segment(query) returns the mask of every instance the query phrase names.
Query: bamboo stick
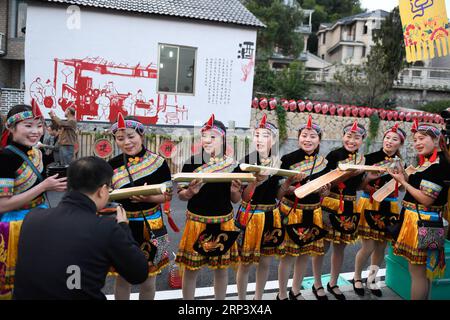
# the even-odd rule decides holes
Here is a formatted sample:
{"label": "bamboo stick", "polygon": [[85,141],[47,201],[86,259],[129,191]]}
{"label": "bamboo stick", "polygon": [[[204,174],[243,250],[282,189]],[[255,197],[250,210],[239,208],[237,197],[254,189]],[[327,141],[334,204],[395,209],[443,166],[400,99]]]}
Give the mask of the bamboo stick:
{"label": "bamboo stick", "polygon": [[322,187],[339,179],[350,173],[346,171],[342,171],[338,169],[336,169],[323,175],[313,180],[298,188],[294,191],[296,196],[301,199],[318,190]]}
{"label": "bamboo stick", "polygon": [[353,171],[357,170],[375,172],[384,172],[388,169],[387,168],[379,166],[360,165],[348,164],[339,164],[338,167],[341,171]]}
{"label": "bamboo stick", "polygon": [[206,183],[215,183],[230,182],[233,180],[239,180],[242,182],[254,182],[256,179],[254,175],[250,173],[180,173],[173,175],[172,180],[176,182],[190,182],[195,179],[199,179]]}
{"label": "bamboo stick", "polygon": [[252,165],[243,163],[244,164],[240,164],[240,166],[241,170],[249,172],[253,172],[260,173],[263,175],[275,175],[285,177],[292,177],[298,174],[299,174],[299,172],[294,170],[288,170],[270,167],[256,165]]}
{"label": "bamboo stick", "polygon": [[[378,201],[376,202],[381,202],[391,194],[395,191],[395,181],[396,180],[392,179],[386,183],[372,195],[373,200]],[[413,174],[416,170],[413,166],[409,166],[405,171],[408,175]]]}
{"label": "bamboo stick", "polygon": [[146,185],[142,186],[119,189],[115,190],[110,193],[110,200],[118,200],[130,198],[132,196],[136,196],[143,195],[141,196],[154,195],[158,195],[163,194],[166,190],[166,184],[157,184],[155,185]]}

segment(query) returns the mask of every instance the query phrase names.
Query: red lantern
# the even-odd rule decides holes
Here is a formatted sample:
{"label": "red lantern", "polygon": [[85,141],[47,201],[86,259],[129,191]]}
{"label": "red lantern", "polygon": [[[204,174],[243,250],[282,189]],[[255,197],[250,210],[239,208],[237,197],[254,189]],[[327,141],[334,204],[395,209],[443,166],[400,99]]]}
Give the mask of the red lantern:
{"label": "red lantern", "polygon": [[400,121],[403,121],[405,118],[405,114],[402,110],[399,114],[399,116],[398,116]]}
{"label": "red lantern", "polygon": [[254,108],[258,108],[259,102],[258,98],[255,97],[252,101],[252,107]]}
{"label": "red lantern", "polygon": [[269,106],[271,110],[272,110],[276,109],[277,105],[277,100],[275,98],[271,98],[269,102]]}
{"label": "red lantern", "polygon": [[436,114],[434,116],[434,122],[436,123],[440,123],[441,122],[441,118],[440,115]]}
{"label": "red lantern", "polygon": [[429,122],[430,118],[429,113],[424,113],[423,120],[425,122]]}
{"label": "red lantern", "polygon": [[363,118],[364,116],[365,118],[366,112],[366,108],[362,107],[360,107],[359,110],[359,117]]}
{"label": "red lantern", "polygon": [[359,114],[359,112],[358,107],[354,106],[351,107],[352,115],[353,117],[357,117]]}
{"label": "red lantern", "polygon": [[398,118],[398,112],[397,111],[393,111],[393,118],[396,122]]}
{"label": "red lantern", "polygon": [[300,100],[298,100],[297,105],[300,112],[303,112],[305,110],[305,106],[306,106],[304,101]]}
{"label": "red lantern", "polygon": [[322,114],[326,115],[325,114],[329,111],[329,108],[328,103],[327,105],[326,103],[322,105]]}
{"label": "red lantern", "polygon": [[384,110],[380,110],[379,113],[380,118],[383,120],[386,118],[387,112]]}
{"label": "red lantern", "polygon": [[297,104],[295,100],[289,100],[289,108],[291,112],[297,111],[296,110],[297,108]]}
{"label": "red lantern", "polygon": [[386,114],[388,120],[391,121],[394,116],[394,112],[390,111],[389,110]]}
{"label": "red lantern", "polygon": [[268,104],[267,98],[261,98],[259,105],[260,105],[261,109],[263,109],[263,110],[267,108]]}
{"label": "red lantern", "polygon": [[314,107],[314,111],[317,113],[320,113],[322,109],[322,107],[320,103],[316,103]]}
{"label": "red lantern", "polygon": [[339,116],[343,116],[344,112],[344,107],[341,106],[337,108],[337,112]]}
{"label": "red lantern", "polygon": [[287,111],[288,111],[289,107],[289,103],[286,99],[282,99],[281,102],[283,108]]}
{"label": "red lantern", "polygon": [[310,101],[309,100],[306,104],[306,109],[309,113],[310,112],[313,110],[313,103]]}
{"label": "red lantern", "polygon": [[365,113],[367,117],[372,117],[370,116],[374,113],[373,109],[366,107],[365,109]]}
{"label": "red lantern", "polygon": [[330,110],[329,110],[331,115],[335,115],[337,108],[334,104],[331,104],[330,106]]}
{"label": "red lantern", "polygon": [[405,120],[407,121],[411,121],[412,117],[412,116],[411,112],[407,112],[405,115]]}
{"label": "red lantern", "polygon": [[422,112],[423,113],[418,113],[417,117],[418,117],[419,122],[423,122],[424,118],[424,113]]}
{"label": "red lantern", "polygon": [[344,112],[345,116],[349,117],[350,115],[351,117],[352,112],[351,107],[347,105],[345,106],[344,107]]}

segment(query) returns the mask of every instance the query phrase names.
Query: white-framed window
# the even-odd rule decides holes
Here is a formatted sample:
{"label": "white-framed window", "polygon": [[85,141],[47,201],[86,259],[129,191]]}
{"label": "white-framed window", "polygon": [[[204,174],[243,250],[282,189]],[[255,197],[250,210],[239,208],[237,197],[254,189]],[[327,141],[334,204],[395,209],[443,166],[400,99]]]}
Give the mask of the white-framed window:
{"label": "white-framed window", "polygon": [[347,53],[346,55],[348,59],[352,59],[354,55],[354,48],[353,46],[349,46],[348,48],[347,46]]}
{"label": "white-framed window", "polygon": [[10,7],[9,14],[9,36],[12,38],[21,38],[25,37],[25,32],[27,12],[27,4],[26,0],[9,0],[9,9]]}
{"label": "white-framed window", "polygon": [[195,82],[196,56],[197,48],[191,47],[181,46],[166,44],[159,44],[158,65],[158,76],[157,89],[158,93],[187,94],[194,94],[195,90],[194,86]]}

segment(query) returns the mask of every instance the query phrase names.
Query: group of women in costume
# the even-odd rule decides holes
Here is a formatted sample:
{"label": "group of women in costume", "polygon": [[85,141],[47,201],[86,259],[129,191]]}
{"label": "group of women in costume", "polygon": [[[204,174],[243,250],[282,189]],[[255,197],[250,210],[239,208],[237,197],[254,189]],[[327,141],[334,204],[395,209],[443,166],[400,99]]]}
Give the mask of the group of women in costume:
{"label": "group of women in costume", "polygon": [[[356,122],[347,124],[342,130],[342,147],[324,156],[319,154],[323,130],[310,118],[298,131],[298,149],[280,158],[277,153],[278,129],[263,116],[253,132],[254,151],[238,162],[226,154],[226,127],[212,116],[201,129],[201,150],[186,161],[181,171],[195,173],[241,172],[239,162],[299,171],[297,175],[289,178],[257,173],[255,182],[244,185],[238,179],[225,183],[204,183],[198,179],[177,186],[178,199],[187,202],[186,221],[175,260],[181,269],[183,299],[194,299],[197,278],[200,268],[207,267],[214,270],[214,287],[216,299],[225,299],[228,280],[228,268],[237,266],[237,284],[239,299],[246,299],[249,274],[252,266],[256,265],[256,286],[254,299],[261,301],[273,256],[279,259],[278,273],[279,287],[277,299],[302,300],[301,285],[308,262],[311,255],[314,277],[313,293],[318,300],[328,300],[326,290],[337,299],[346,300],[337,283],[342,265],[346,246],[360,239],[362,244],[355,258],[354,290],[359,295],[365,295],[362,271],[369,258],[374,266],[381,266],[388,241],[392,243],[394,253],[408,259],[411,278],[411,298],[426,299],[429,287],[429,279],[439,274],[444,266],[441,256],[418,248],[417,232],[417,219],[430,220],[442,219],[447,201],[448,187],[443,183],[449,172],[448,156],[444,147],[439,151],[440,130],[428,124],[415,124],[412,133],[415,149],[420,160],[414,174],[407,175],[403,166],[391,166],[408,136],[397,124],[385,132],[381,150],[364,156],[359,150],[366,136],[366,129]],[[29,210],[38,206],[45,206],[45,191],[65,189],[65,179],[56,177],[42,178],[42,154],[34,146],[43,134],[43,119],[39,111],[27,106],[16,106],[9,112],[6,122],[8,137],[3,140],[5,146],[0,154],[0,259],[0,281],[0,292],[5,295],[13,288],[15,259],[21,222]],[[170,219],[168,204],[172,198],[171,172],[164,158],[146,149],[144,145],[144,126],[137,120],[120,116],[111,129],[121,154],[108,161],[114,170],[112,189],[166,183],[168,191],[164,195],[136,196],[120,202],[127,212],[134,238],[142,247],[150,240],[157,248],[149,261],[149,277],[140,287],[140,299],[153,299],[155,295],[155,278],[170,263],[167,250],[168,234],[163,217],[166,213]],[[294,196],[295,189],[337,168],[339,164],[364,164],[387,168],[387,174],[353,172],[301,199]],[[373,193],[391,179],[396,180],[396,191],[380,203],[372,199]],[[118,275],[115,290],[116,299],[129,299],[131,285]],[[330,280],[324,289],[322,281],[323,256],[332,247]],[[367,282],[366,286],[372,294],[380,296],[381,292],[375,283]],[[397,197],[399,187],[406,191],[400,211]],[[288,291],[288,282],[294,268],[292,287]],[[363,194],[357,202],[356,194],[361,189]],[[239,209],[234,213],[233,204],[239,204]]]}

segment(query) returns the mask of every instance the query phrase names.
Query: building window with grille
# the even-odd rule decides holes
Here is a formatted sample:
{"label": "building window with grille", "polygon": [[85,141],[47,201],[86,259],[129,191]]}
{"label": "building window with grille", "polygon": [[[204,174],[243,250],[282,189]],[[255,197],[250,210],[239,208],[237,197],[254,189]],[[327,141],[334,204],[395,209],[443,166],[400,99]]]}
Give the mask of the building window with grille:
{"label": "building window with grille", "polygon": [[158,83],[158,92],[161,93],[184,94],[194,94],[195,72],[196,53],[197,49],[192,47],[188,47],[164,44],[160,44],[159,47]]}
{"label": "building window with grille", "polygon": [[21,38],[25,37],[25,33],[27,12],[27,4],[26,0],[9,0],[9,6],[10,10],[9,13],[9,26],[10,34],[9,34],[11,38]]}

